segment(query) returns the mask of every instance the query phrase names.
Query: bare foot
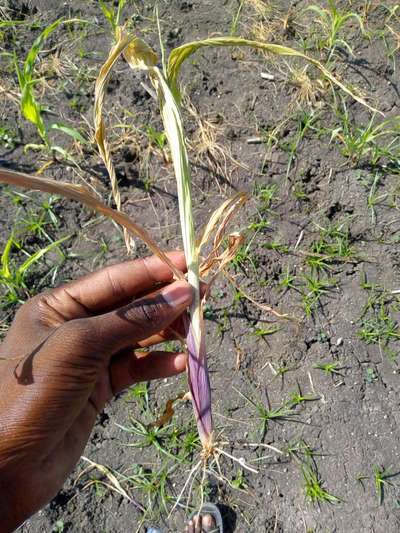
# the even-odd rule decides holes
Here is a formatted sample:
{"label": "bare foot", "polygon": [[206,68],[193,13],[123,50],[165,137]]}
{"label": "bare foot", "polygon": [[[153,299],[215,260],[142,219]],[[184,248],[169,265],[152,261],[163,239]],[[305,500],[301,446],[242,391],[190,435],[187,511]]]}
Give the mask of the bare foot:
{"label": "bare foot", "polygon": [[205,514],[203,515],[198,515],[189,521],[185,529],[185,533],[211,533],[212,531],[216,531],[216,524],[214,519],[211,514]]}

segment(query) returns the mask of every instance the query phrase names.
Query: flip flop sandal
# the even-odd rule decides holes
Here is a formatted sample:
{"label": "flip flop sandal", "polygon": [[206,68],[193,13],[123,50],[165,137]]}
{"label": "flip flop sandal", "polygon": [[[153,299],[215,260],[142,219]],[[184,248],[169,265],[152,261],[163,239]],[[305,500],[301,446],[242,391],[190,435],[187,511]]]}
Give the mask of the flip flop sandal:
{"label": "flip flop sandal", "polygon": [[223,523],[221,514],[219,508],[214,504],[209,502],[204,504],[203,504],[202,508],[198,511],[194,512],[189,518],[189,520],[193,520],[198,515],[202,516],[208,514],[212,516],[215,522],[215,527],[207,533],[223,533]]}

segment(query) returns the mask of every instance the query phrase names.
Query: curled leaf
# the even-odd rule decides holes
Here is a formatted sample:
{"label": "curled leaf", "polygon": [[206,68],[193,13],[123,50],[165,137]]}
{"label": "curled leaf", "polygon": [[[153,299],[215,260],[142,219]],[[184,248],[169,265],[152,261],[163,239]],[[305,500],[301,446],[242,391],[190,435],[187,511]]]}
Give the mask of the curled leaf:
{"label": "curled leaf", "polygon": [[302,59],[313,65],[334,85],[338,87],[354,99],[374,112],[383,114],[368,104],[364,99],[357,95],[349,88],[332,74],[324,65],[317,60],[295,49],[281,45],[228,36],[229,37],[216,37],[187,43],[172,50],[168,59],[167,72],[168,82],[175,96],[179,99],[178,79],[180,68],[184,61],[194,53],[201,48],[208,47],[242,47],[242,46],[265,51],[275,55],[297,57]]}
{"label": "curled leaf", "polygon": [[86,188],[81,185],[62,183],[49,179],[41,178],[22,173],[0,168],[0,182],[25,188],[31,190],[37,190],[48,193],[57,195],[77,201],[86,206],[113,220],[141,239],[148,247],[151,251],[167,264],[177,279],[185,279],[183,273],[178,270],[145,229],[138,225],[127,215],[111,208],[104,204],[89,192]]}
{"label": "curled leaf", "polygon": [[[129,65],[134,69],[139,69],[146,70],[157,65],[158,59],[157,55],[151,48],[151,47],[140,38],[134,37],[129,43],[127,47],[124,50],[124,56]],[[118,41],[126,38],[123,28],[119,26],[116,30],[116,36]]]}

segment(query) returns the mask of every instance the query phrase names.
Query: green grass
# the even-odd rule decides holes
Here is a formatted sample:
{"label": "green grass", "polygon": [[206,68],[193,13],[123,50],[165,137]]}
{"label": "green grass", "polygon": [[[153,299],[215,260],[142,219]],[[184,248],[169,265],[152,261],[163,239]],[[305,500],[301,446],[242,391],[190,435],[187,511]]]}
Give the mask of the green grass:
{"label": "green grass", "polygon": [[323,454],[317,452],[308,444],[302,439],[291,441],[284,452],[299,466],[302,477],[303,485],[303,489],[305,494],[306,500],[313,504],[321,505],[326,503],[333,504],[339,504],[342,500],[332,494],[326,489],[319,473],[316,461],[316,456],[322,456]]}
{"label": "green grass", "polygon": [[274,334],[278,332],[281,328],[278,326],[272,326],[268,328],[255,328],[254,333],[255,336],[263,338]]}
{"label": "green grass", "polygon": [[353,56],[353,51],[345,36],[348,30],[349,22],[355,21],[363,35],[365,33],[364,28],[363,20],[356,12],[340,10],[334,0],[328,0],[328,6],[324,8],[316,4],[307,7],[305,11],[309,11],[315,14],[315,26],[313,35],[313,39],[318,50],[326,52],[326,60],[328,63],[339,48],[343,49]]}
{"label": "green grass", "polygon": [[370,315],[362,319],[362,324],[359,330],[359,337],[368,344],[382,344],[386,345],[391,341],[400,339],[400,331],[397,322],[391,318],[388,304],[382,303],[373,306],[372,311],[372,316]]}
{"label": "green grass", "polygon": [[309,460],[305,463],[301,465],[301,471],[303,478],[305,495],[307,500],[308,500],[313,504],[317,504],[319,505],[327,503],[332,504],[337,504],[341,502],[340,499],[329,492],[324,488],[322,479],[314,465]]}
{"label": "green grass", "polygon": [[346,104],[342,100],[342,109],[338,108],[334,111],[339,122],[338,126],[331,131],[331,140],[336,139],[340,140],[342,154],[349,159],[354,167],[364,164],[372,168],[376,168],[388,166],[393,170],[397,169],[400,152],[400,144],[399,140],[400,126],[400,117],[390,118],[377,123],[376,116],[373,114],[368,123],[358,125],[350,116]]}
{"label": "green grass", "polygon": [[385,469],[376,465],[373,465],[373,474],[375,489],[377,500],[379,505],[383,505],[385,494],[385,488],[393,487],[395,485],[389,479],[399,475],[399,473],[394,473],[387,469]]}
{"label": "green grass", "polygon": [[[21,240],[15,235],[11,234],[6,243],[0,259],[0,286],[3,291],[3,296],[0,295],[0,307],[4,308],[19,303],[23,303],[27,298],[33,294],[31,286],[27,284],[27,278],[41,261],[45,255],[51,251],[56,251],[62,261],[66,258],[60,247],[61,244],[71,237],[69,236],[64,237],[39,248],[33,253],[27,252],[23,245]],[[14,252],[19,252],[19,256],[27,258],[18,262],[14,259]]]}
{"label": "green grass", "polygon": [[[291,400],[283,402],[279,407],[272,408],[259,401],[255,400],[237,389],[235,389],[237,392],[246,402],[255,413],[254,418],[258,421],[258,425],[261,441],[263,441],[268,430],[270,422],[274,422],[277,423],[290,420],[293,421],[293,417],[296,417],[297,413],[294,409],[295,405]],[[267,403],[269,404],[268,398]]]}
{"label": "green grass", "polygon": [[395,348],[397,343],[400,339],[400,329],[395,316],[398,312],[400,308],[400,302],[398,297],[385,290],[377,284],[370,284],[364,276],[361,282],[361,286],[368,291],[368,297],[363,309],[359,321],[358,337],[367,344],[377,344],[387,355],[392,361],[397,358],[398,352]]}
{"label": "green grass", "polygon": [[19,137],[15,130],[5,126],[1,126],[0,129],[0,146],[6,149],[7,150],[14,149],[17,145],[20,142]]}
{"label": "green grass", "polygon": [[309,274],[303,276],[304,285],[302,289],[302,302],[306,317],[309,318],[314,314],[321,302],[322,296],[327,295],[334,285],[333,281],[327,278],[322,278],[320,279],[313,275]]}
{"label": "green grass", "polygon": [[289,157],[286,169],[286,179],[290,178],[289,177],[298,153],[299,147],[301,143],[309,132],[317,132],[316,124],[319,119],[319,114],[312,111],[301,111],[295,118],[294,122],[295,128],[295,132],[293,138],[289,141],[284,143],[280,142],[280,147],[289,154]]}
{"label": "green grass", "polygon": [[[121,425],[117,424],[119,428],[132,436],[132,441],[125,446],[144,449],[152,448],[160,455],[164,456],[174,462],[183,463],[190,461],[195,452],[199,450],[199,438],[193,426],[191,425],[179,425],[174,421],[160,427],[151,424],[146,424],[130,416],[128,425]],[[151,412],[147,411],[147,419]]]}
{"label": "green grass", "polygon": [[305,262],[310,267],[312,272],[327,271],[332,270],[332,265],[356,258],[356,252],[351,242],[351,237],[349,227],[349,223],[347,220],[343,222],[329,223],[324,227],[320,225],[316,224],[319,231],[319,235],[318,239],[314,240],[306,257]]}
{"label": "green grass", "polygon": [[313,364],[313,368],[318,369],[322,371],[327,375],[333,376],[336,375],[342,376],[341,370],[344,368],[338,363],[340,362],[328,362],[324,363],[320,362],[321,363],[317,363]]}
{"label": "green grass", "polygon": [[61,156],[67,160],[73,162],[73,158],[66,149],[52,142],[49,134],[53,131],[61,132],[82,145],[89,145],[88,141],[83,136],[79,130],[72,126],[64,124],[58,121],[48,124],[44,121],[44,111],[48,111],[48,106],[38,103],[35,92],[35,88],[40,80],[34,70],[40,54],[49,36],[62,25],[85,21],[74,19],[66,20],[61,17],[43,29],[30,48],[21,66],[19,56],[14,52],[14,65],[21,93],[20,107],[23,117],[36,126],[37,131],[43,144],[30,143],[25,145],[25,149],[45,150],[50,151]]}

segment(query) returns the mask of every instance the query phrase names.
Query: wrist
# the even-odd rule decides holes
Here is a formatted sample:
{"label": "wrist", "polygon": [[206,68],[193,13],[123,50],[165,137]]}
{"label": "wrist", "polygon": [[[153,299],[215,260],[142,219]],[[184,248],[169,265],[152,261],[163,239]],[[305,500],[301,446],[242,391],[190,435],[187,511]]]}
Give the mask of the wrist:
{"label": "wrist", "polygon": [[[9,483],[2,474],[4,473],[0,471],[0,492],[1,496],[0,503],[0,522],[1,526],[0,529],[1,533],[8,533],[16,530],[33,513],[29,513],[27,510],[22,508],[20,499],[17,495],[24,491],[22,485],[18,487],[16,482]],[[21,497],[27,497],[27,494]]]}

